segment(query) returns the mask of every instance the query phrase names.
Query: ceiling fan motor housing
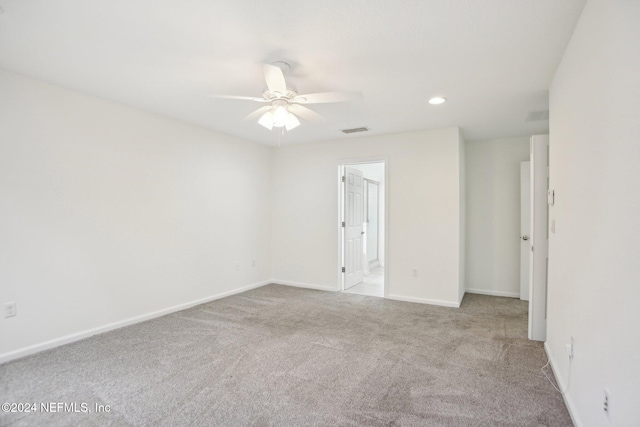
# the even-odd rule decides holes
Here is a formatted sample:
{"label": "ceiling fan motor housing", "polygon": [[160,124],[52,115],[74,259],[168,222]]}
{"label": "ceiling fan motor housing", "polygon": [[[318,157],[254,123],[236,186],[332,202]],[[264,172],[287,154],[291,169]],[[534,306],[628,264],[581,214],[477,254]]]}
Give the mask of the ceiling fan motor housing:
{"label": "ceiling fan motor housing", "polygon": [[266,87],[262,95],[264,99],[268,101],[272,101],[278,99],[283,99],[290,100],[298,96],[297,88],[291,84],[287,82],[287,94],[283,96],[272,92]]}

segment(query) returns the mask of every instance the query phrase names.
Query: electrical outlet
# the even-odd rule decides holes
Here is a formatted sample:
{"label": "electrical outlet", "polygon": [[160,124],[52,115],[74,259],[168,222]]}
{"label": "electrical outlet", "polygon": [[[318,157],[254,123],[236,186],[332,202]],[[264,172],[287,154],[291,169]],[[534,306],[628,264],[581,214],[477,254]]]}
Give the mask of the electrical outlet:
{"label": "electrical outlet", "polygon": [[608,390],[604,389],[603,410],[608,420],[611,421],[611,396]]}
{"label": "electrical outlet", "polygon": [[573,359],[574,355],[574,339],[571,335],[570,340],[570,342],[565,345],[565,350],[567,355],[570,360]]}
{"label": "electrical outlet", "polygon": [[414,268],[412,271],[412,276],[414,277],[418,277],[418,269]]}
{"label": "electrical outlet", "polygon": [[565,348],[567,356],[571,359],[573,358],[573,345],[569,343],[570,344],[566,344]]}
{"label": "electrical outlet", "polygon": [[256,261],[254,258],[252,261],[252,267],[256,267]]}
{"label": "electrical outlet", "polygon": [[17,315],[17,306],[15,302],[10,302],[5,304],[5,310],[4,317],[7,318],[12,317]]}
{"label": "electrical outlet", "polygon": [[236,262],[235,269],[237,271],[241,270],[240,269],[240,265],[239,262]]}
{"label": "electrical outlet", "polygon": [[571,356],[572,360],[574,355],[575,357],[576,351],[576,344],[573,339],[573,337],[571,337]]}
{"label": "electrical outlet", "polygon": [[566,354],[570,360],[573,359],[574,353],[574,339],[572,336],[570,339],[570,343],[566,343],[565,347]]}

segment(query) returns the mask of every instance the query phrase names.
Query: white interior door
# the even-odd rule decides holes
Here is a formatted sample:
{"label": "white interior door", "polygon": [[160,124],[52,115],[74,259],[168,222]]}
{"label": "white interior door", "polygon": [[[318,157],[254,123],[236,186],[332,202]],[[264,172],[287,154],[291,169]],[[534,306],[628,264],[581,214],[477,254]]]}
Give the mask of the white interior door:
{"label": "white interior door", "polygon": [[353,168],[345,167],[345,199],[344,203],[345,209],[345,242],[344,246],[345,254],[345,265],[344,290],[361,283],[363,280],[363,243],[364,203],[363,199],[364,193],[364,185],[363,172]]}
{"label": "white interior door", "polygon": [[530,275],[530,259],[531,255],[530,224],[530,201],[531,188],[530,161],[520,162],[520,168],[521,198],[520,202],[521,206],[520,255],[520,299],[529,301]]}
{"label": "white interior door", "polygon": [[531,225],[530,280],[529,319],[528,335],[530,340],[546,341],[546,305],[547,283],[548,251],[548,231],[547,227],[548,213],[547,197],[548,185],[548,145],[549,139],[548,135],[536,135],[531,137]]}

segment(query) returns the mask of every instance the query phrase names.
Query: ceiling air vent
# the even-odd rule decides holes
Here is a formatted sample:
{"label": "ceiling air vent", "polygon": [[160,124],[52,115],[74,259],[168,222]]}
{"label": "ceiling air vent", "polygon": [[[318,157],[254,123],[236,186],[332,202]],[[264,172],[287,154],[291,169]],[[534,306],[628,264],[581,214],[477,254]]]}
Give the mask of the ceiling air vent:
{"label": "ceiling air vent", "polygon": [[549,110],[543,110],[541,111],[533,111],[528,114],[525,121],[527,122],[536,121],[545,121],[549,120]]}
{"label": "ceiling air vent", "polygon": [[348,134],[361,132],[365,132],[371,130],[367,127],[359,127],[357,128],[345,129],[341,130],[343,133]]}

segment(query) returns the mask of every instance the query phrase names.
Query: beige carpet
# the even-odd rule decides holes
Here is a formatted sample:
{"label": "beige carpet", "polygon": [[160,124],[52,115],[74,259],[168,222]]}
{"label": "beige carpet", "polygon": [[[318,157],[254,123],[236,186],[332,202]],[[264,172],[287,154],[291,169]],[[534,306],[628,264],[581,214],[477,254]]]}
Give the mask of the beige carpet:
{"label": "beige carpet", "polygon": [[[568,426],[572,424],[562,399],[539,371],[546,362],[542,344],[526,340],[526,303],[512,299],[467,294],[460,309],[447,308],[385,300],[380,298],[271,285],[0,365],[0,402],[50,402],[75,403],[80,412],[34,413],[13,414],[0,412],[0,426],[180,426],[184,425],[263,426]],[[110,405],[110,412],[95,413],[95,404]],[[83,402],[91,413],[82,413]]]}

